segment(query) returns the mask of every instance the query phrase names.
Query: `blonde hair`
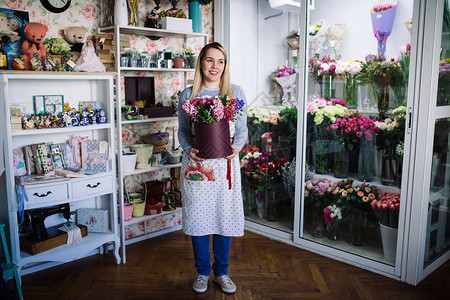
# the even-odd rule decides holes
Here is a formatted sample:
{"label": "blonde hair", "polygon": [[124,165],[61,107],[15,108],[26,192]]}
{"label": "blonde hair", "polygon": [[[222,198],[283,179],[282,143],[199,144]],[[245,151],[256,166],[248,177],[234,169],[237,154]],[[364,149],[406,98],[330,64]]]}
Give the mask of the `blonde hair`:
{"label": "blonde hair", "polygon": [[214,42],[208,44],[204,46],[200,52],[195,71],[194,77],[194,81],[191,95],[190,100],[194,99],[202,89],[203,79],[203,74],[201,68],[202,63],[205,58],[207,50],[213,48],[221,51],[224,56],[225,60],[225,64],[223,72],[220,80],[219,87],[220,89],[219,94],[221,97],[225,95],[229,98],[233,98],[233,94],[231,85],[230,80],[230,75],[228,63],[228,59],[226,51],[222,45],[218,42]]}

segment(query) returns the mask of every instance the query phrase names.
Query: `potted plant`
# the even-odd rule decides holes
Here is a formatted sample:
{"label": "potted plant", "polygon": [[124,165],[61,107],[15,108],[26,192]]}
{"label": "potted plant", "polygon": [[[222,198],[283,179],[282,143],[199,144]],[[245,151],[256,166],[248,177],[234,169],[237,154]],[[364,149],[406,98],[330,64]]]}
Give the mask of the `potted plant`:
{"label": "potted plant", "polygon": [[212,1],[210,0],[188,0],[189,2],[189,18],[192,19],[193,32],[200,33],[202,32],[202,5],[207,5]]}

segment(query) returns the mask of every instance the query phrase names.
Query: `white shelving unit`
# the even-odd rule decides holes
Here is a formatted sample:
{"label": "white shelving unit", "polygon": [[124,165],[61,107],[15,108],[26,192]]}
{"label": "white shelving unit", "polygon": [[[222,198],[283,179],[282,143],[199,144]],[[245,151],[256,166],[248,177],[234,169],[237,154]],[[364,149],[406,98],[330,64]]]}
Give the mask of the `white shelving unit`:
{"label": "white shelving unit", "polygon": [[[158,217],[164,214],[173,213],[174,211],[161,212],[163,214],[144,216],[140,218],[133,218],[129,221],[122,222],[124,214],[124,178],[127,176],[145,173],[152,171],[163,169],[180,167],[182,164],[166,165],[145,169],[136,169],[132,172],[123,173],[122,158],[122,149],[123,145],[121,132],[123,126],[161,121],[170,121],[177,120],[178,117],[151,118],[143,120],[121,120],[121,102],[122,96],[121,81],[121,77],[127,76],[126,73],[131,71],[160,72],[166,73],[169,72],[179,72],[184,74],[184,86],[187,87],[187,72],[193,72],[195,69],[173,68],[146,68],[120,67],[120,35],[132,35],[152,37],[158,37],[181,38],[185,41],[189,38],[202,38],[205,45],[208,40],[208,35],[200,33],[189,33],[159,29],[129,26],[120,26],[117,25],[113,26],[100,28],[98,33],[113,33],[115,42],[115,63],[117,75],[116,86],[116,95],[117,139],[118,183],[118,195],[121,235],[121,255],[123,263],[126,263],[126,245],[135,241],[138,241],[169,232],[173,229],[169,228],[153,234],[147,234],[125,241],[125,227],[137,223],[150,220]],[[180,229],[179,225],[175,229]],[[181,211],[178,208],[176,212]]]}
{"label": "white shelving unit", "polygon": [[[45,268],[59,263],[72,261],[83,257],[96,251],[103,253],[103,245],[113,243],[116,262],[120,264],[119,248],[120,242],[116,193],[116,169],[115,160],[111,158],[109,171],[80,178],[75,178],[65,181],[43,183],[24,186],[29,201],[25,202],[24,209],[34,209],[69,203],[71,212],[80,208],[99,209],[108,209],[109,228],[106,232],[100,233],[88,232],[87,236],[83,237],[83,243],[75,245],[61,245],[40,253],[33,255],[21,251],[18,215],[20,209],[15,189],[13,150],[17,148],[36,143],[46,142],[63,143],[73,136],[86,136],[93,140],[108,141],[112,153],[115,153],[114,99],[113,85],[115,73],[34,72],[20,71],[4,71],[0,73],[1,117],[0,124],[3,135],[3,142],[5,162],[5,171],[0,178],[0,222],[7,224],[13,261],[26,273],[30,270]],[[106,113],[107,123],[94,125],[60,128],[20,130],[11,130],[10,117],[10,105],[17,102],[26,103],[33,107],[33,95],[64,95],[64,103],[69,103],[71,107],[78,107],[78,101],[97,101]],[[66,220],[57,213],[45,219],[45,226],[58,225]],[[76,219],[75,215],[70,219],[75,223]]]}

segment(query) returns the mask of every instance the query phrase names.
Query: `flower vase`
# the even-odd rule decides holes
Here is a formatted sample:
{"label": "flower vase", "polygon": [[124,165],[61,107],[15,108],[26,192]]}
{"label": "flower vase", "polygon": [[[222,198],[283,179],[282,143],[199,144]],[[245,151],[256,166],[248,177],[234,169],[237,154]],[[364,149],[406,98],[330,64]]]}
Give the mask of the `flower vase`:
{"label": "flower vase", "polygon": [[385,118],[384,117],[386,113],[389,109],[389,81],[387,80],[383,80],[377,83],[378,87],[377,104],[378,111],[381,118]]}
{"label": "flower vase", "polygon": [[315,164],[315,173],[318,174],[327,174],[329,169],[329,141],[325,140],[318,139],[316,142]]}
{"label": "flower vase", "polygon": [[327,237],[331,240],[339,240],[340,234],[340,229],[339,231],[340,225],[340,221],[339,221],[336,219],[330,223],[326,223],[326,233]]}
{"label": "flower vase", "polygon": [[397,173],[398,164],[394,149],[388,148],[389,149],[384,149],[382,154],[381,177],[381,183],[384,185],[395,186],[397,183],[397,177],[398,171]]}
{"label": "flower vase", "polygon": [[373,136],[371,140],[367,140],[364,136],[360,141],[360,147],[358,163],[358,179],[362,181],[371,181],[376,174],[375,166],[377,166],[376,149],[375,137]]}
{"label": "flower vase", "polygon": [[202,4],[198,1],[193,1],[189,2],[189,19],[192,19],[192,24],[193,32],[198,33],[202,33]]}
{"label": "flower vase", "polygon": [[313,212],[313,219],[312,236],[317,238],[321,238],[324,237],[325,226],[325,222],[323,209],[325,209],[318,203],[314,203]]}
{"label": "flower vase", "polygon": [[333,154],[333,166],[332,173],[333,171],[333,176],[339,178],[343,178],[347,177],[348,173],[348,168],[349,162],[348,157],[348,153],[345,149],[345,143],[340,143]]}
{"label": "flower vase", "polygon": [[330,99],[335,97],[334,80],[333,76],[331,75],[321,75],[318,81],[320,88],[320,96],[325,99],[330,100]]}
{"label": "flower vase", "polygon": [[185,57],[187,58],[186,59],[188,63],[189,67],[189,68],[194,69],[195,69],[197,64],[198,58],[198,56],[189,55]]}
{"label": "flower vase", "polygon": [[349,110],[350,109],[356,109],[357,107],[358,96],[357,98],[358,91],[358,86],[354,77],[352,74],[346,74],[345,76],[344,91],[344,99]]}
{"label": "flower vase", "polygon": [[271,185],[266,189],[265,193],[266,201],[266,219],[269,221],[273,222],[277,221],[278,217],[279,200],[278,202],[279,195],[277,195],[277,191],[276,186]]}
{"label": "flower vase", "polygon": [[259,192],[257,193],[255,189],[255,193],[256,215],[260,218],[266,218],[266,206],[265,193]]}
{"label": "flower vase", "polygon": [[383,253],[386,260],[390,262],[395,263],[396,256],[397,242],[397,237],[398,229],[396,228],[389,227],[379,223],[382,242],[383,249]]}
{"label": "flower vase", "polygon": [[362,246],[363,244],[366,226],[366,212],[364,212],[359,210],[355,210],[350,213],[349,218],[350,240],[350,244],[354,246]]}
{"label": "flower vase", "polygon": [[127,1],[125,0],[117,0],[119,1],[115,1],[114,8],[114,25],[125,26],[129,25],[128,24],[128,18]]}
{"label": "flower vase", "polygon": [[255,191],[257,187],[256,185],[251,183],[249,179],[245,175],[244,169],[241,169],[242,186],[243,196],[244,215],[249,216],[254,214],[256,210],[256,196],[254,191]]}

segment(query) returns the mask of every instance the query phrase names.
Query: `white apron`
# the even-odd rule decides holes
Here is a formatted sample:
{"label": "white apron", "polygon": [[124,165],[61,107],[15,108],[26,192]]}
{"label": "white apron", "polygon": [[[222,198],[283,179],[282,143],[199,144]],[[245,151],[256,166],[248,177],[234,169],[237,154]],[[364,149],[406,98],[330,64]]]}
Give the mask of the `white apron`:
{"label": "white apron", "polygon": [[[227,159],[223,158],[217,159],[208,159],[198,163],[194,161],[185,153],[182,159],[181,179],[183,219],[183,230],[187,235],[200,236],[213,234],[217,234],[225,236],[243,236],[244,232],[244,218],[243,203],[241,191],[241,185],[239,155],[231,160],[231,182],[232,186],[229,190],[229,183],[226,177],[227,173]],[[234,123],[230,122],[230,133],[234,136]]]}

